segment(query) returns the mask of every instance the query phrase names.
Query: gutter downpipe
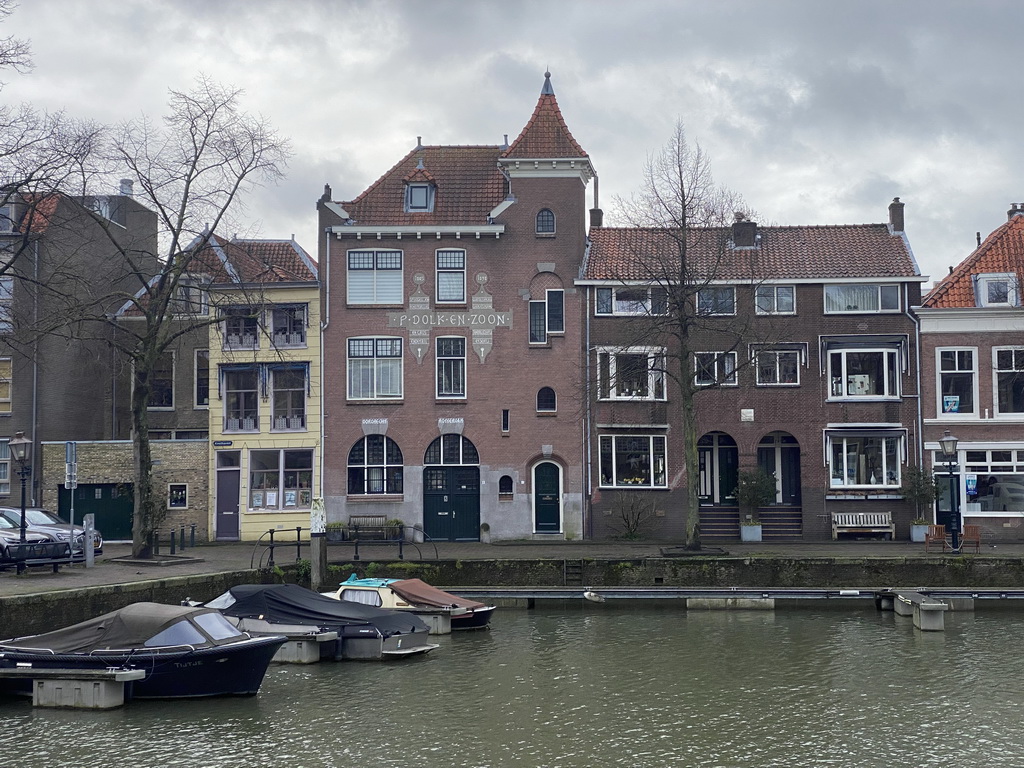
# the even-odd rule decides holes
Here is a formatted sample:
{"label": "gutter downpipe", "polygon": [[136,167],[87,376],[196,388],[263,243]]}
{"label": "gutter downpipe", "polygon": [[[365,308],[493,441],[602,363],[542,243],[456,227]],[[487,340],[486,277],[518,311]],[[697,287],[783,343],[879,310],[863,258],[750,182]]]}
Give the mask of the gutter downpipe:
{"label": "gutter downpipe", "polygon": [[[327,227],[325,231],[325,246],[323,264],[318,265],[318,277],[321,281],[323,288],[321,307],[321,323],[319,343],[320,406],[319,453],[319,472],[320,498],[324,500],[325,443],[324,361],[325,356],[324,331],[328,328],[330,321],[330,282],[329,277],[331,228]],[[323,508],[326,516],[326,501]]]}
{"label": "gutter downpipe", "polygon": [[[38,334],[34,334],[32,360],[32,394],[31,417],[31,432],[32,446],[34,455],[31,466],[30,487],[30,506],[37,506],[35,494],[37,470],[42,451],[37,442],[38,400],[38,367],[39,344]],[[33,277],[35,286],[39,286],[39,243],[37,239],[33,244],[34,255],[33,264]],[[38,287],[33,289],[33,327],[38,329],[39,307]]]}
{"label": "gutter downpipe", "polygon": [[916,396],[917,404],[917,441],[918,465],[923,465],[924,459],[923,446],[924,442],[923,429],[923,416],[921,368],[921,333],[919,320],[911,311],[909,304],[909,284],[904,282],[904,299],[905,313],[915,326],[915,359],[917,392]]}

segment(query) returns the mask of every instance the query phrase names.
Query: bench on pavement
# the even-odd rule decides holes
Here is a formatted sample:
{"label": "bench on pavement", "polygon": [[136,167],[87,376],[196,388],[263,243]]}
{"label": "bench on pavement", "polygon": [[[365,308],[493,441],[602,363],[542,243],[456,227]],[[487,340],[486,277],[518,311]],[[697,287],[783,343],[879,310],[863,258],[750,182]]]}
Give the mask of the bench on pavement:
{"label": "bench on pavement", "polygon": [[349,538],[356,540],[370,540],[393,541],[401,537],[402,531],[401,526],[389,525],[386,515],[350,515],[348,523]]}
{"label": "bench on pavement", "polygon": [[20,575],[27,567],[46,566],[52,567],[53,572],[57,573],[61,565],[72,565],[72,552],[70,543],[54,541],[40,542],[27,542],[23,543],[19,541],[5,544],[0,547],[0,571],[14,567]]}
{"label": "bench on pavement", "polygon": [[895,525],[893,521],[891,512],[832,512],[832,540],[837,540],[840,534],[880,533],[885,534],[887,539],[893,539],[895,534]]}

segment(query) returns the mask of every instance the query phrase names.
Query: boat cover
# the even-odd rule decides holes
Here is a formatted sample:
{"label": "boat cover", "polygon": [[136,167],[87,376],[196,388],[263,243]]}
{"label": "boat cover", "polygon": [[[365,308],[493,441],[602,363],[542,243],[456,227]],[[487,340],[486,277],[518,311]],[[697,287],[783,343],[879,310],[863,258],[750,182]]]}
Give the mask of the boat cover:
{"label": "boat cover", "polygon": [[[174,624],[203,614],[216,613],[213,609],[203,607],[177,606],[145,602],[140,602],[69,627],[42,634],[0,641],[0,652],[5,648],[30,649],[47,649],[57,653],[86,653],[96,650],[158,648],[164,643],[146,645],[146,642]],[[235,642],[245,635],[236,632],[233,636],[201,643],[189,643],[195,647],[208,647]],[[169,641],[168,646],[177,644]]]}
{"label": "boat cover", "polygon": [[434,587],[419,579],[394,580],[390,579],[357,579],[354,575],[341,585],[352,585],[378,587],[387,586],[410,605],[437,607],[455,607],[476,610],[487,607],[484,603],[459,597]]}
{"label": "boat cover", "polygon": [[348,625],[374,626],[384,637],[415,632],[427,632],[429,628],[421,619],[410,613],[384,610],[364,605],[334,599],[294,584],[251,585],[237,585],[216,599],[205,603],[207,607],[216,608],[226,615],[242,618],[260,618],[273,623],[316,625],[327,631],[340,630]]}

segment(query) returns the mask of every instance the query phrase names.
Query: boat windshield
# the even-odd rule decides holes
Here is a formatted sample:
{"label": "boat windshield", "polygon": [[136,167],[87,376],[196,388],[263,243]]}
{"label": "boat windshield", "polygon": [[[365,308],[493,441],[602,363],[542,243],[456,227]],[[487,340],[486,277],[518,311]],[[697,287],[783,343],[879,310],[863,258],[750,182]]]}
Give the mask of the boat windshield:
{"label": "boat windshield", "polygon": [[188,645],[200,645],[208,642],[201,632],[186,619],[177,622],[145,641],[144,647],[158,647]]}
{"label": "boat windshield", "polygon": [[241,632],[219,613],[208,613],[197,615],[193,617],[193,621],[215,640],[222,640],[242,636]]}
{"label": "boat windshield", "polygon": [[382,600],[377,590],[350,589],[343,589],[340,599],[349,602],[358,603],[378,607],[382,606]]}

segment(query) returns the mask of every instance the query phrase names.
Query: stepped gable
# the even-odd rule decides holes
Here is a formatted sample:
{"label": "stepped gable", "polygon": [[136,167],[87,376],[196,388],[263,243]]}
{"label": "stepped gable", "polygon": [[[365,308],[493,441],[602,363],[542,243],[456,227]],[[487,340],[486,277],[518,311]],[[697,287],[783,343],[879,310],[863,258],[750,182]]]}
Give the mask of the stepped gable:
{"label": "stepped gable", "polygon": [[[696,229],[688,231],[688,254],[696,274],[723,280],[912,277],[919,273],[902,236],[890,234],[887,224],[758,227],[758,247],[732,249],[730,228]],[[653,278],[646,256],[663,252],[669,269],[678,255],[677,243],[666,229],[605,228],[590,229],[591,246],[583,279],[600,280],[649,280]]]}
{"label": "stepped gable", "polygon": [[[360,226],[426,226],[486,223],[488,215],[506,196],[506,182],[497,165],[500,152],[499,146],[418,146],[352,201],[338,203],[349,215],[351,223]],[[425,181],[436,186],[433,211],[409,212],[405,210],[405,186],[410,181]]]}
{"label": "stepped gable", "polygon": [[550,72],[545,72],[545,80],[541,94],[533,114],[521,133],[501,156],[504,159],[577,158],[585,158],[589,157],[572,135],[567,127],[559,108],[550,80]]}
{"label": "stepped gable", "polygon": [[973,275],[1006,273],[1018,275],[1024,273],[1024,207],[1017,209],[1016,205],[1010,211],[1008,221],[993,231],[980,246],[934,287],[924,298],[922,306],[932,308],[964,308],[977,306],[974,288]]}

